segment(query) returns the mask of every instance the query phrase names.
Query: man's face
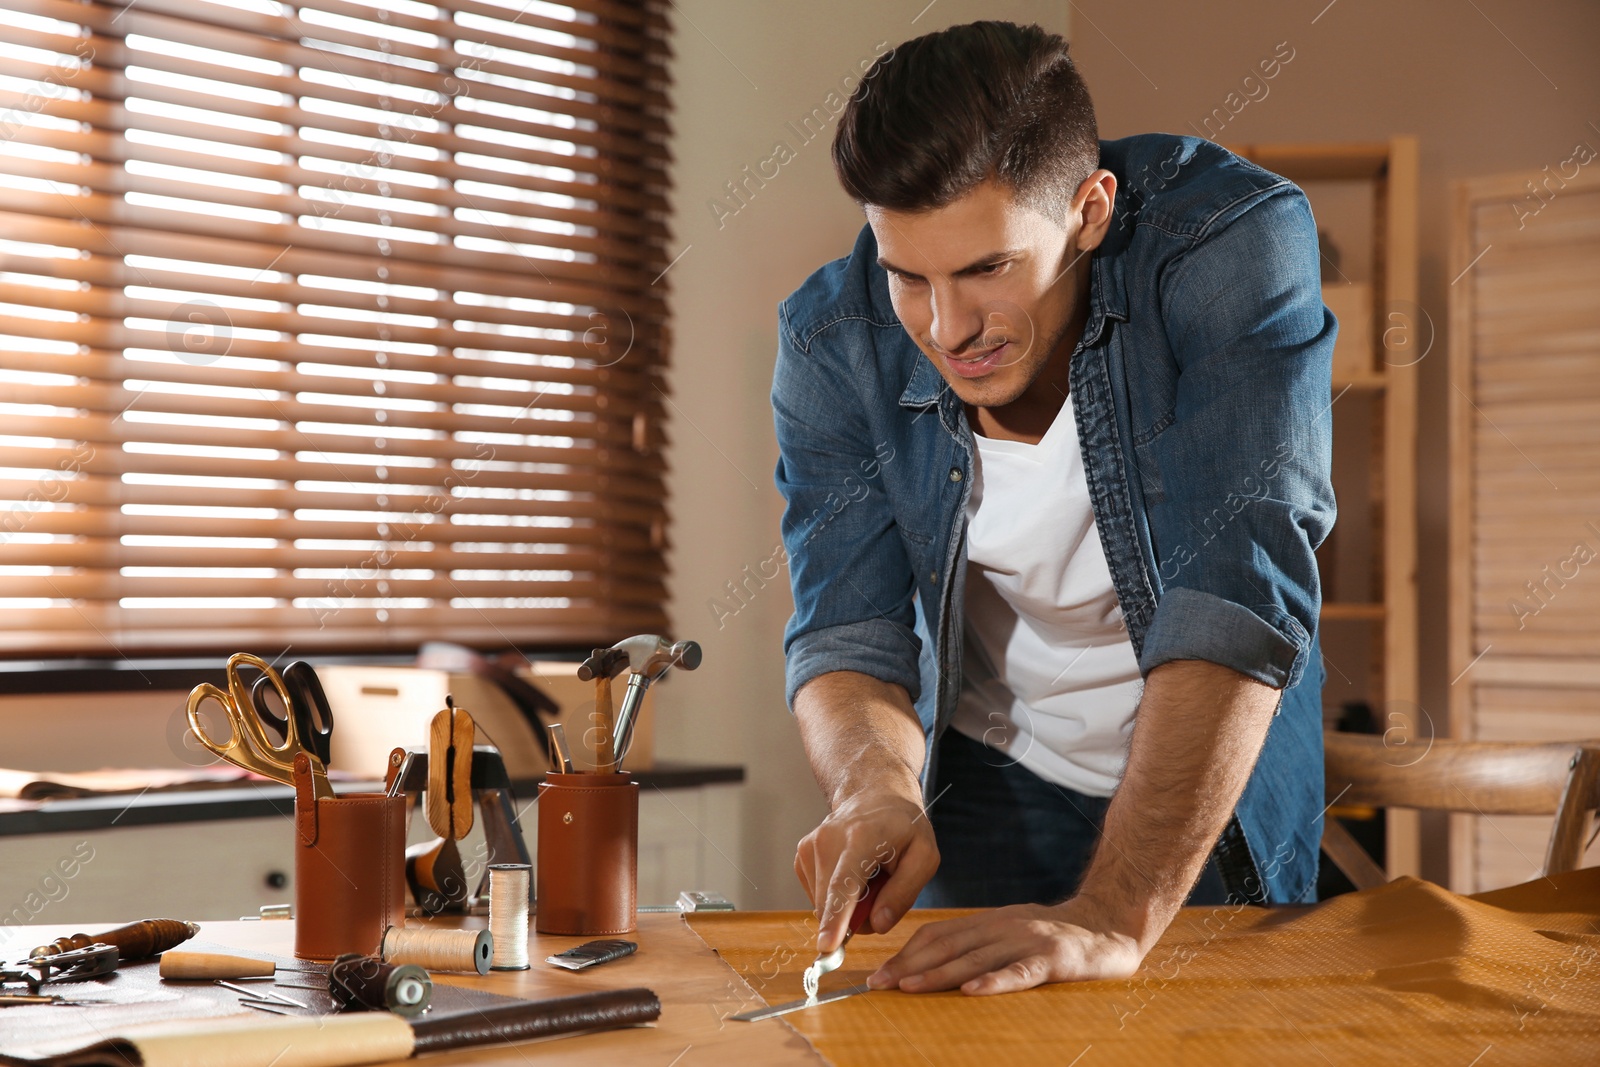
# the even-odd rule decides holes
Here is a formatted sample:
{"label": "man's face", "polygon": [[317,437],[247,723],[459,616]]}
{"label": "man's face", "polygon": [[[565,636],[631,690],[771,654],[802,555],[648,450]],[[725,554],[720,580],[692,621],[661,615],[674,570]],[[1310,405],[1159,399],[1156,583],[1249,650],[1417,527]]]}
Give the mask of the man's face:
{"label": "man's face", "polygon": [[877,239],[880,265],[887,269],[893,306],[907,332],[961,400],[976,407],[998,408],[1016,401],[1037,380],[1076,316],[1087,276],[1088,256],[1105,231],[1084,208],[1086,199],[1100,200],[1091,185],[1104,178],[1115,184],[1108,172],[1100,171],[1083,185],[1066,220],[1054,220],[1017,200],[1009,186],[992,178],[945,207],[911,214],[868,205],[865,213]]}

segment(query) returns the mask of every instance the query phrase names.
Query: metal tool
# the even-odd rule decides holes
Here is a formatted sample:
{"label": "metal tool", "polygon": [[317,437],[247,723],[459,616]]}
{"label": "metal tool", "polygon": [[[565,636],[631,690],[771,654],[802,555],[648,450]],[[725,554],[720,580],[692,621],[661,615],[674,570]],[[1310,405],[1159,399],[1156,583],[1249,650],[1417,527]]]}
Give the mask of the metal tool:
{"label": "metal tool", "polygon": [[614,736],[615,765],[619,770],[631,745],[631,740],[639,709],[647,689],[675,666],[692,671],[701,664],[702,648],[694,641],[669,642],[659,635],[638,635],[617,643],[613,648],[627,653],[631,674],[621,709],[617,715]]}
{"label": "metal tool", "polygon": [[281,680],[290,697],[290,704],[281,716],[275,713],[270,706],[270,696],[275,691],[269,676],[265,674],[255,680],[251,688],[252,705],[260,718],[283,740],[287,740],[287,718],[294,717],[299,742],[310,752],[319,758],[325,769],[330,763],[333,714],[320,681],[313,667],[304,661],[294,661],[281,672]]}
{"label": "metal tool", "polygon": [[855,985],[820,996],[804,998],[780,1004],[747,1011],[729,1016],[733,1021],[758,1021],[783,1015],[794,1011],[818,1006],[869,991],[867,985]]}
{"label": "metal tool", "polygon": [[391,750],[385,781],[385,795],[391,797],[397,795],[401,788],[401,772],[406,762],[407,752],[403,747],[397,747]]}
{"label": "metal tool", "polygon": [[888,879],[889,875],[886,869],[881,868],[868,882],[862,898],[854,905],[846,932],[837,947],[831,952],[820,956],[804,972],[802,984],[808,999],[816,1000],[821,976],[839,968],[844,960],[846,947],[851,939],[859,930],[868,925],[872,908],[876,901],[883,885]]}
{"label": "metal tool", "polygon": [[[241,674],[241,667],[248,666],[259,670],[274,688],[286,709],[294,709],[294,699],[282,679],[264,659],[249,653],[237,653],[229,657],[227,668],[227,690],[205,682],[192,690],[187,702],[187,715],[191,730],[204,747],[230,763],[287,785],[294,785],[293,767],[295,756],[303,752],[310,758],[312,769],[312,789],[316,798],[332,798],[334,794],[327,781],[324,762],[301,740],[298,716],[290,712],[282,719],[282,742],[275,742],[266,731],[273,723],[263,719]],[[225,744],[212,738],[199,713],[202,706],[209,699],[221,704],[231,728],[231,734]]]}
{"label": "metal tool", "polygon": [[575,772],[566,740],[563,724],[557,723],[548,727],[548,734],[553,755],[551,761],[553,769],[561,773],[571,774]]}
{"label": "metal tool", "polygon": [[20,983],[27,988],[29,996],[37,996],[43,984],[78,981],[114,973],[120,961],[116,947],[108,944],[91,944],[47,955],[31,956],[11,967],[0,967],[0,991],[7,985]]}

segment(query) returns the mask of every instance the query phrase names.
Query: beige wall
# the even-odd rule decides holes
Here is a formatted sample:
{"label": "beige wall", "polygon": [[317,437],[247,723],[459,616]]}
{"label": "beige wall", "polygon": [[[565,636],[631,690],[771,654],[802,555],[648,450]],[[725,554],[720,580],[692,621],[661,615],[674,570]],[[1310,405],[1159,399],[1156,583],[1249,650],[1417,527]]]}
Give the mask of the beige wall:
{"label": "beige wall", "polygon": [[[1397,133],[1417,134],[1420,142],[1420,303],[1438,334],[1419,371],[1419,545],[1421,705],[1442,729],[1447,715],[1446,621],[1447,471],[1448,184],[1463,177],[1521,171],[1533,179],[1548,164],[1554,171],[1580,141],[1600,149],[1600,40],[1600,5],[1580,0],[1525,6],[1500,0],[1417,0],[1402,4],[1363,0],[1283,2],[1240,0],[1224,5],[1152,0],[1131,4],[1092,0],[1076,5],[1074,51],[1095,98],[1103,137],[1155,130],[1188,133],[1285,41],[1295,57],[1220,133],[1223,141],[1380,140]],[[1436,828],[1425,845],[1425,875],[1443,881],[1447,874]]]}
{"label": "beige wall", "polygon": [[[662,687],[658,735],[659,755],[737,760],[748,765],[743,881],[736,889],[744,906],[793,907],[805,902],[792,873],[794,845],[826,813],[783,699],[782,628],[791,609],[785,570],[763,588],[751,580],[747,607],[727,598],[725,583],[762,570],[779,543],[780,500],[771,483],[776,454],[768,396],[776,348],[775,305],[818,266],[847,252],[863,218],[834,181],[827,153],[834,125],[806,144],[788,127],[816,108],[829,109],[828,95],[882,48],[944,26],[987,16],[1034,22],[1065,33],[1066,2],[952,0],[868,3],[857,0],[675,0],[675,252],[689,249],[669,273],[675,334],[671,433],[672,609],[675,631],[704,643],[705,666]],[[744,207],[727,197],[724,185],[771,158],[780,140],[795,154],[763,188],[749,183]],[[737,614],[716,619],[709,603],[720,596]]]}

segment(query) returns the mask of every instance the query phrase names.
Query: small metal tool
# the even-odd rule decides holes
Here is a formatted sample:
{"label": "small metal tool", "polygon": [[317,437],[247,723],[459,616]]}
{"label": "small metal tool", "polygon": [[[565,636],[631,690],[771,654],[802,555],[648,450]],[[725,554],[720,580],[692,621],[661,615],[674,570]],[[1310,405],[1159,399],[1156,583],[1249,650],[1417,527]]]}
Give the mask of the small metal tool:
{"label": "small metal tool", "polygon": [[802,979],[803,987],[808,999],[816,1001],[821,976],[838,969],[843,963],[845,956],[845,948],[855,933],[868,924],[872,908],[876,901],[883,884],[888,880],[889,875],[886,869],[881,869],[869,880],[863,896],[854,906],[846,932],[839,944],[832,952],[820,956],[805,971]]}
{"label": "small metal tool", "polygon": [[18,983],[26,987],[29,995],[38,995],[43,984],[77,981],[101,976],[115,972],[120,961],[117,948],[108,944],[91,944],[87,946],[46,955],[31,956],[11,967],[0,967],[0,992],[8,984]]}
{"label": "small metal tool", "polygon": [[807,1008],[818,1006],[869,991],[866,984],[850,986],[821,996],[804,998],[776,1005],[755,1009],[729,1016],[733,1021],[759,1021]]}
{"label": "small metal tool", "polygon": [[572,774],[574,769],[566,739],[563,724],[557,723],[548,726],[548,735],[555,755],[552,761],[561,773]]}

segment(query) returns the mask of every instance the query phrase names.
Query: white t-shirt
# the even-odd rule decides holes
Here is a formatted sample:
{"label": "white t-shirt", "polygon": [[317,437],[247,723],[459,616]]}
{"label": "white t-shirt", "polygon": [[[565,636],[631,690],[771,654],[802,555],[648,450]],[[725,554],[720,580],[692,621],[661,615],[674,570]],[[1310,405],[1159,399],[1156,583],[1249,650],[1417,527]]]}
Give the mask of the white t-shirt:
{"label": "white t-shirt", "polygon": [[964,686],[952,726],[963,734],[986,744],[1045,779],[1095,797],[1112,795],[1123,773],[1134,716],[1143,685],[1095,524],[1070,397],[1038,445],[974,436],[977,446],[968,510]]}

